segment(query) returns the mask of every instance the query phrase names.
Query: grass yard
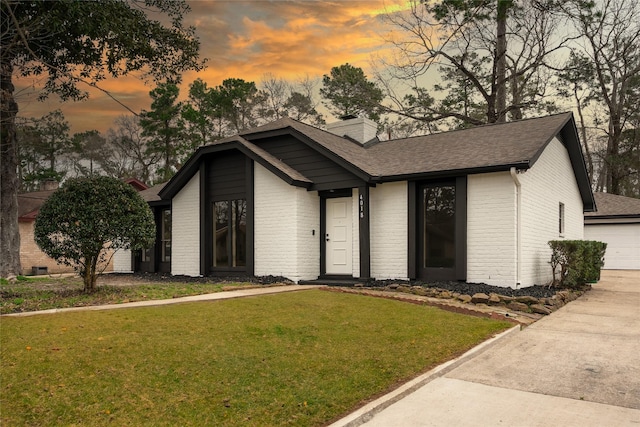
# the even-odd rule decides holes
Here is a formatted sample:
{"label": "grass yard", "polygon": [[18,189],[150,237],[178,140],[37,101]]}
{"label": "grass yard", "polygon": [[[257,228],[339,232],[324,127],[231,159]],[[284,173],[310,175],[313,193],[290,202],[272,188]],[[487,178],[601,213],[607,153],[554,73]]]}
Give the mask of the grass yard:
{"label": "grass yard", "polygon": [[175,282],[170,280],[160,283],[156,281],[146,282],[138,278],[126,280],[126,276],[109,275],[99,277],[97,290],[90,294],[83,292],[82,279],[76,276],[59,278],[18,276],[18,280],[12,283],[1,278],[0,283],[0,314],[35,311],[57,308],[61,308],[111,304],[159,299],[164,299],[219,292],[230,289],[236,289],[260,286],[255,284],[241,283]]}
{"label": "grass yard", "polygon": [[235,426],[324,425],[392,387],[457,355],[512,325],[508,323],[456,314],[430,307],[365,296],[312,290],[230,300],[105,311],[64,313],[26,317],[3,317],[0,321],[0,425],[7,426],[83,425],[154,426],[198,425]]}

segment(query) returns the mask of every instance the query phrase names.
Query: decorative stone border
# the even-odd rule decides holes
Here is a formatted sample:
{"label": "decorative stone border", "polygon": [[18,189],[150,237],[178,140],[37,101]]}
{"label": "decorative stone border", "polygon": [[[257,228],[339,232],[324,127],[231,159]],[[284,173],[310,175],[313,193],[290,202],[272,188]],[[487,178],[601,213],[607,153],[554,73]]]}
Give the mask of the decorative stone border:
{"label": "decorative stone border", "polygon": [[409,286],[401,284],[390,284],[384,287],[369,287],[357,285],[353,287],[324,287],[325,290],[368,295],[434,306],[447,310],[462,313],[506,320],[525,325],[531,324],[543,316],[547,315],[579,297],[592,288],[588,285],[578,290],[562,290],[555,293],[552,297],[538,298],[528,295],[513,297],[492,293],[488,295],[484,293],[477,293],[473,295],[463,294],[442,289],[419,286]]}

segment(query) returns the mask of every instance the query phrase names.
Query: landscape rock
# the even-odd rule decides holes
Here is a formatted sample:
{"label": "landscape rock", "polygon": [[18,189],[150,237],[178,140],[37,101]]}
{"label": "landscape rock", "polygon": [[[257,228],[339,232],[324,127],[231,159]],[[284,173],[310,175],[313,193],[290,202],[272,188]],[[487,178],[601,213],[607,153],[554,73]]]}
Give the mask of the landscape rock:
{"label": "landscape rock", "polygon": [[448,299],[452,298],[452,294],[448,291],[441,291],[438,297],[444,299]]}
{"label": "landscape rock", "polygon": [[500,294],[499,297],[501,300],[503,302],[508,304],[510,302],[515,301],[515,297],[514,297],[503,295]]}
{"label": "landscape rock", "polygon": [[496,305],[501,303],[502,302],[499,295],[493,293],[491,294],[490,294],[488,302],[490,303],[488,304]]}
{"label": "landscape rock", "polygon": [[523,303],[528,305],[533,304],[539,304],[539,300],[533,296],[525,295],[524,296],[520,296],[516,297],[516,301],[520,303]]}
{"label": "landscape rock", "polygon": [[529,312],[529,306],[526,304],[520,302],[514,301],[511,302],[507,304],[507,308],[514,311]]}
{"label": "landscape rock", "polygon": [[471,298],[472,303],[477,304],[485,304],[489,302],[489,296],[484,293],[475,293]]}
{"label": "landscape rock", "polygon": [[460,294],[457,298],[459,300],[463,302],[464,303],[471,303],[472,299],[472,297],[468,295],[464,294]]}
{"label": "landscape rock", "polygon": [[531,311],[535,313],[540,314],[546,315],[551,314],[552,311],[548,308],[540,304],[534,304],[530,306]]}

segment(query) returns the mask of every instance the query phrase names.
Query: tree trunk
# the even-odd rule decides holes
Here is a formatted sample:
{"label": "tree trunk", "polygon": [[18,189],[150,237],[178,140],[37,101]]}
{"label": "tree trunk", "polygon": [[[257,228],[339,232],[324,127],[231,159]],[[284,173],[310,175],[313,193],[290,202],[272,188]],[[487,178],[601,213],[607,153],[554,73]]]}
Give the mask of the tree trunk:
{"label": "tree trunk", "polygon": [[14,98],[14,89],[12,78],[13,67],[10,60],[0,64],[0,159],[0,277],[4,278],[21,274],[20,253],[20,239],[18,223],[18,203],[17,194],[19,186],[19,182],[17,173],[18,163],[16,129],[15,119],[18,111],[18,106]]}
{"label": "tree trunk", "polygon": [[497,5],[497,20],[496,43],[496,72],[495,76],[496,94],[495,106],[496,122],[506,122],[506,96],[507,92],[506,65],[506,53],[507,49],[506,28],[507,11],[509,6],[510,0],[498,0]]}

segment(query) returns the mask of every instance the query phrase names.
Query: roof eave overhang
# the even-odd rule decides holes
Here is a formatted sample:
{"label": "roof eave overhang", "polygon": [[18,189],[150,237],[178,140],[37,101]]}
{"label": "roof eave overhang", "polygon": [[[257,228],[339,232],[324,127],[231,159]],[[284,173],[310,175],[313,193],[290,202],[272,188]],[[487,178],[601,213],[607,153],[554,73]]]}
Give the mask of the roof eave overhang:
{"label": "roof eave overhang", "polygon": [[521,161],[512,163],[497,165],[482,166],[478,167],[458,169],[434,171],[413,173],[408,174],[380,176],[374,181],[381,183],[399,181],[412,181],[438,179],[444,179],[477,174],[508,171],[512,168],[516,168],[518,170],[526,170],[530,168],[530,165],[528,161]]}
{"label": "roof eave overhang", "polygon": [[640,215],[636,214],[631,214],[629,215],[600,215],[594,216],[590,215],[584,217],[584,224],[587,225],[610,224],[640,224]]}

